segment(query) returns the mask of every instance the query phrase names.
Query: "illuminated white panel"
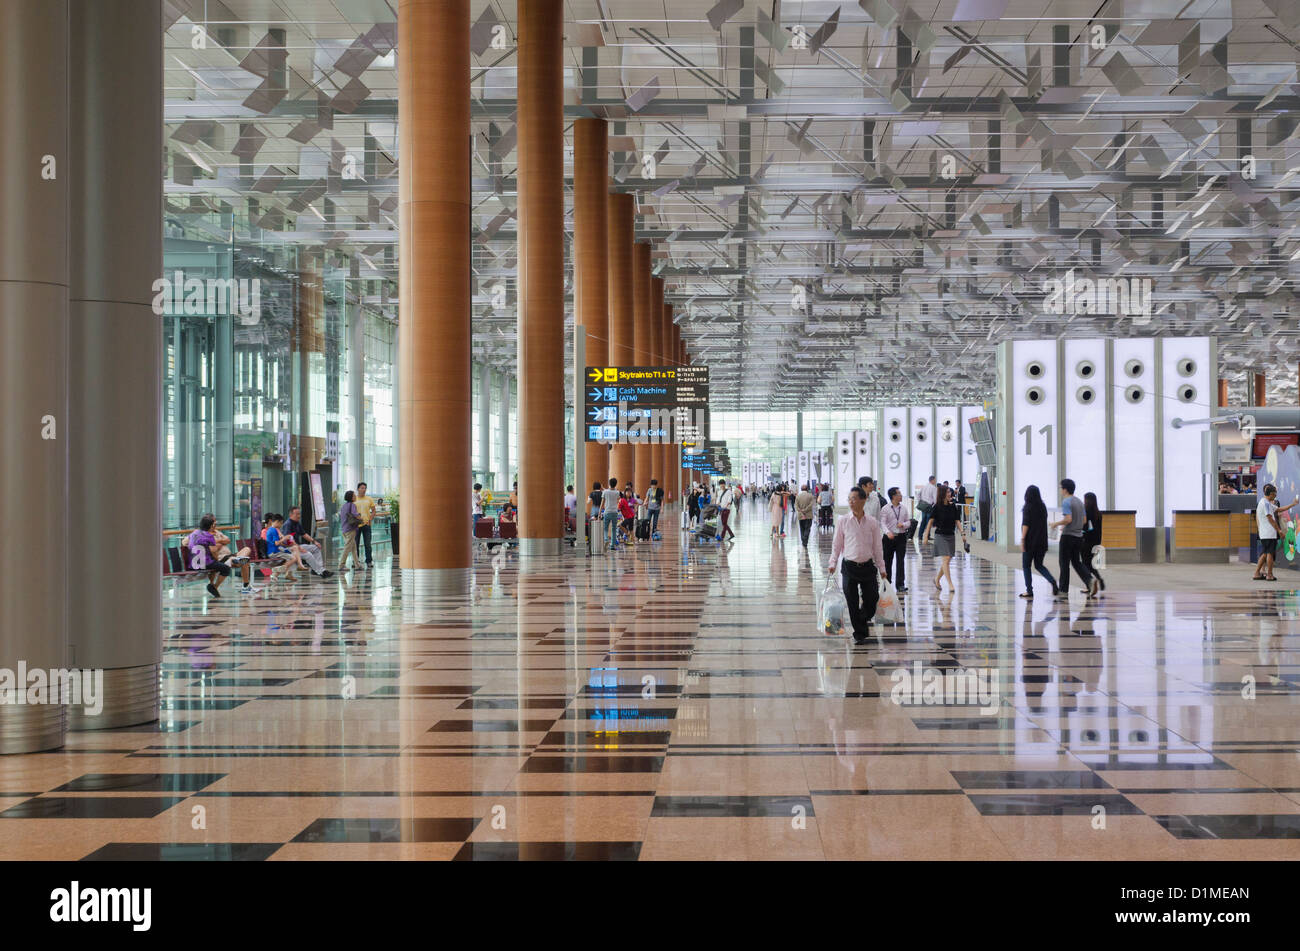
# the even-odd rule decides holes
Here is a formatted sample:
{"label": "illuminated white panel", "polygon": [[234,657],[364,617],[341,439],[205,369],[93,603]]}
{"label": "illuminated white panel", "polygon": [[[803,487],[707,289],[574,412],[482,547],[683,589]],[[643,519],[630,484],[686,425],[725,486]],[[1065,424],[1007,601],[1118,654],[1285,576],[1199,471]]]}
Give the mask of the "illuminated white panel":
{"label": "illuminated white panel", "polygon": [[799,451],[797,457],[797,472],[798,482],[800,487],[804,486],[809,481],[810,475],[810,461],[808,451]]}
{"label": "illuminated white panel", "polygon": [[959,424],[961,443],[961,479],[972,495],[977,495],[980,472],[980,467],[975,447],[975,442],[970,430],[969,420],[985,415],[983,406],[968,406],[961,409]]}
{"label": "illuminated white panel", "polygon": [[951,484],[955,484],[955,480],[963,478],[960,466],[961,441],[960,432],[962,424],[959,407],[937,407],[934,414],[935,429],[934,434],[936,464],[935,473],[940,483],[946,480]]}
{"label": "illuminated white panel", "polygon": [[1107,508],[1107,424],[1105,339],[1066,339],[1064,346],[1064,362],[1060,372],[1063,380],[1065,431],[1065,475],[1075,481],[1080,498],[1088,490],[1096,494],[1100,508]]}
{"label": "illuminated white panel", "polygon": [[833,481],[833,487],[836,504],[840,506],[848,506],[848,492],[855,480],[854,471],[854,435],[852,431],[838,431],[836,435],[835,452],[835,469]]}
{"label": "illuminated white panel", "polygon": [[934,456],[935,436],[934,412],[933,407],[912,407],[909,411],[909,442],[911,449],[909,469],[912,482],[911,491],[914,492],[917,486],[927,481],[930,475],[937,475]]}
{"label": "illuminated white panel", "polygon": [[880,429],[881,447],[880,455],[882,470],[877,475],[886,487],[896,485],[901,488],[905,496],[911,496],[913,492],[909,477],[909,467],[910,445],[908,437],[907,408],[889,407],[882,411],[882,424]]}
{"label": "illuminated white panel", "polygon": [[855,483],[864,476],[876,477],[875,466],[876,457],[874,451],[873,433],[868,430],[859,430],[854,432],[854,479]]}
{"label": "illuminated white panel", "polygon": [[[1113,346],[1113,370],[1112,427],[1116,473],[1115,497],[1117,510],[1136,510],[1136,527],[1155,527],[1156,471],[1155,459],[1156,429],[1155,422],[1158,394],[1154,392],[1155,378],[1155,340],[1150,338],[1114,339]],[[1191,477],[1199,471],[1199,462]]]}
{"label": "illuminated white panel", "polygon": [[1056,341],[1048,340],[1034,341],[1012,341],[1007,386],[1011,414],[1007,451],[1014,475],[1014,497],[1007,500],[1008,510],[1018,512],[1026,489],[1031,484],[1038,486],[1048,507],[1054,508],[1058,501],[1057,454],[1059,450],[1059,435],[1056,431],[1058,374]]}
{"label": "illuminated white panel", "polygon": [[[1163,428],[1163,493],[1164,525],[1173,525],[1172,511],[1176,509],[1203,509],[1207,503],[1202,497],[1204,481],[1203,475],[1202,436],[1207,430],[1203,423],[1175,429],[1172,424],[1175,419],[1202,420],[1213,415],[1211,390],[1214,377],[1210,363],[1210,341],[1208,337],[1185,338],[1169,337],[1161,340]],[[1211,499],[1208,504],[1217,504]]]}

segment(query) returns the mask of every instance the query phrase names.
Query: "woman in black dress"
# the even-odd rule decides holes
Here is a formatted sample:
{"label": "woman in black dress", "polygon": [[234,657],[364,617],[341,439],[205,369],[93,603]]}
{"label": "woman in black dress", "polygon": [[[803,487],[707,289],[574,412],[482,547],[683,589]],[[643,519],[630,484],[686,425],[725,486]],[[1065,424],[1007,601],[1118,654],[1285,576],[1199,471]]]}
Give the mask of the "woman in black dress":
{"label": "woman in black dress", "polygon": [[1101,545],[1102,527],[1102,518],[1095,493],[1089,492],[1084,494],[1085,514],[1086,518],[1083,537],[1083,561],[1091,572],[1093,578],[1088,597],[1096,597],[1099,591],[1105,591],[1105,582],[1092,564],[1095,548]]}
{"label": "woman in black dress", "polygon": [[1020,598],[1033,599],[1031,566],[1050,582],[1054,597],[1059,591],[1056,580],[1044,565],[1044,558],[1048,550],[1047,510],[1039,489],[1036,485],[1029,485],[1025,491],[1021,530],[1022,567],[1026,589]]}
{"label": "woman in black dress", "polygon": [[955,587],[950,570],[950,562],[956,550],[955,535],[960,532],[965,543],[965,535],[960,516],[960,512],[954,501],[951,488],[939,484],[936,491],[936,500],[930,511],[927,525],[926,540],[933,536],[934,540],[934,553],[938,562],[938,568],[934,583],[937,589],[942,590],[942,578],[946,576],[951,587],[955,592]]}

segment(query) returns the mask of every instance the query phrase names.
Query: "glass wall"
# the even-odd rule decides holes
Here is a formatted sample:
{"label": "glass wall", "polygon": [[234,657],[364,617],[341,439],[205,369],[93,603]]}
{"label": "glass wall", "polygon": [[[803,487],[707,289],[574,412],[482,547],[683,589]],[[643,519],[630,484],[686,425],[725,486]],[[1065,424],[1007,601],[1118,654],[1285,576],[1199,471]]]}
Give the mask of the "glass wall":
{"label": "glass wall", "polygon": [[833,446],[835,432],[841,430],[875,429],[874,411],[819,410],[800,413],[793,411],[743,412],[713,410],[710,415],[710,439],[726,440],[733,468],[748,462],[770,462],[778,472],[781,460],[802,450],[830,450]]}

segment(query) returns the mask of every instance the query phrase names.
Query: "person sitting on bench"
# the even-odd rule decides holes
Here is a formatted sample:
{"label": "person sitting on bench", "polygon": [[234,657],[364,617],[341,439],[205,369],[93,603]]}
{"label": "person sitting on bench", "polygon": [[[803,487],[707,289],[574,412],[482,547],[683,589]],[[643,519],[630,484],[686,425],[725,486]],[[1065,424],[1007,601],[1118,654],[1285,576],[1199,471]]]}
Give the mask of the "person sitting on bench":
{"label": "person sitting on bench", "polygon": [[301,507],[293,506],[289,512],[289,517],[282,528],[284,539],[295,547],[301,561],[305,561],[314,575],[322,578],[331,576],[332,572],[325,570],[320,548],[313,538],[305,532],[300,520]]}
{"label": "person sitting on bench", "polygon": [[270,578],[275,581],[277,569],[282,569],[280,579],[287,580],[295,567],[306,570],[292,542],[284,539],[282,529],[284,516],[272,513],[266,536],[268,559],[271,563]]}
{"label": "person sitting on bench", "polygon": [[[219,589],[221,583],[232,574],[232,567],[237,565],[240,569],[243,586],[240,593],[252,593],[250,560],[244,553],[248,549],[242,549],[239,555],[232,558],[229,552],[229,539],[222,533],[215,531],[216,517],[210,513],[202,516],[198,528],[187,537],[184,543],[191,553],[192,561],[191,568],[196,571],[206,571],[208,578],[207,591],[212,597],[220,598]],[[224,544],[226,554],[217,557]]]}

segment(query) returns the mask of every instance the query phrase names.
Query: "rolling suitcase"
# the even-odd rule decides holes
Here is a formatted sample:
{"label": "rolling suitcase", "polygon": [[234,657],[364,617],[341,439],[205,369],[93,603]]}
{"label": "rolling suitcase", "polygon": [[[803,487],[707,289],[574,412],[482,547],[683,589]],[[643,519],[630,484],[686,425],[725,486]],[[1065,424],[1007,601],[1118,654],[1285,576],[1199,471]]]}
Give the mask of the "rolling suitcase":
{"label": "rolling suitcase", "polygon": [[717,520],[706,520],[702,525],[698,533],[701,538],[708,539],[716,538],[719,528]]}
{"label": "rolling suitcase", "polygon": [[588,520],[588,553],[592,556],[602,555],[605,551],[606,537],[603,528],[603,521],[598,518]]}
{"label": "rolling suitcase", "polygon": [[650,540],[650,523],[648,518],[644,519],[638,519],[635,526],[635,535],[638,540]]}

